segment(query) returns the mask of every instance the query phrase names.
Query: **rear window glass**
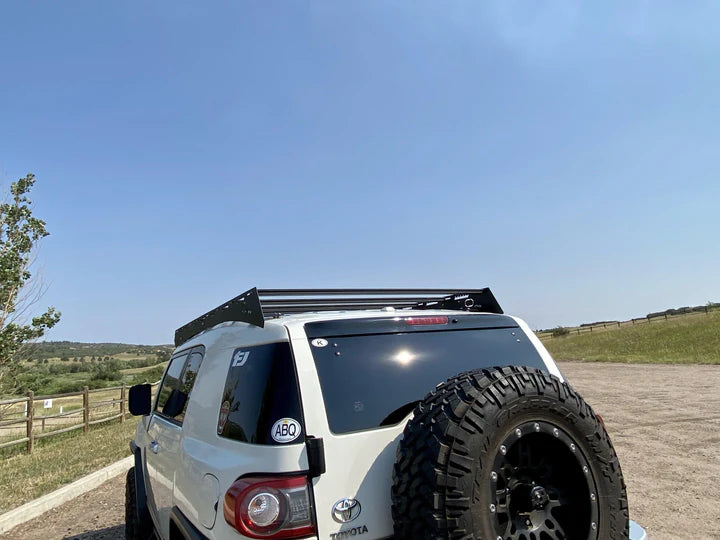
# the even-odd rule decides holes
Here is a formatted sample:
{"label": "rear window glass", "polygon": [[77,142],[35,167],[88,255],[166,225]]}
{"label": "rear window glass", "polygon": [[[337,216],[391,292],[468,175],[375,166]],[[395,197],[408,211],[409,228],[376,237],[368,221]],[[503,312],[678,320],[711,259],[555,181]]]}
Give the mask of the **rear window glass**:
{"label": "rear window glass", "polygon": [[228,373],[222,397],[217,428],[217,432],[220,436],[243,442],[264,445],[278,445],[305,442],[304,426],[294,362],[288,341],[248,347],[240,347],[228,354]]}
{"label": "rear window glass", "polygon": [[[447,378],[472,369],[497,366],[520,365],[547,369],[533,345],[518,327],[470,329],[438,331],[418,331],[417,327],[407,332],[349,335],[351,321],[337,321],[344,323],[339,335],[319,335],[319,327],[309,328],[313,323],[305,325],[320,381],[328,419],[331,431],[337,434],[370,429],[399,423],[412,411],[414,404]],[[332,328],[326,325],[321,329],[332,333]]]}

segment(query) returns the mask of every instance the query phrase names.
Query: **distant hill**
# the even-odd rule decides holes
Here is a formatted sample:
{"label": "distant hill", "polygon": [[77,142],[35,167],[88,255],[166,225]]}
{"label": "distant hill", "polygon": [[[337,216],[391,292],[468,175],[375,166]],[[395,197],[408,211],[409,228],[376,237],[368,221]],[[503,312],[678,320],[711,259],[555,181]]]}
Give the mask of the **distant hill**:
{"label": "distant hill", "polygon": [[107,356],[112,357],[122,354],[131,355],[139,357],[156,355],[162,357],[168,356],[174,348],[172,345],[145,345],[114,343],[86,343],[66,341],[45,341],[33,344],[29,352],[29,358],[33,360],[51,358],[99,357],[103,358]]}
{"label": "distant hill", "polygon": [[[688,306],[676,308],[670,308],[663,311],[654,312],[646,314],[643,318],[652,319],[663,317],[691,314],[694,313],[704,313],[712,310],[716,310],[720,309],[720,303],[716,302],[709,302],[704,305]],[[617,324],[619,322],[616,318],[615,320],[604,320],[582,323],[572,328],[582,328],[594,326]],[[554,328],[536,330],[538,333],[551,332],[558,327]]]}
{"label": "distant hill", "polygon": [[606,329],[599,327],[594,332],[573,330],[553,338],[552,332],[541,335],[544,344],[557,360],[573,360],[642,363],[686,363],[720,364],[720,309],[710,309],[706,312],[689,312],[681,311],[679,315],[668,317],[651,317],[639,320],[645,323],[635,325],[624,323],[619,327],[611,325]]}

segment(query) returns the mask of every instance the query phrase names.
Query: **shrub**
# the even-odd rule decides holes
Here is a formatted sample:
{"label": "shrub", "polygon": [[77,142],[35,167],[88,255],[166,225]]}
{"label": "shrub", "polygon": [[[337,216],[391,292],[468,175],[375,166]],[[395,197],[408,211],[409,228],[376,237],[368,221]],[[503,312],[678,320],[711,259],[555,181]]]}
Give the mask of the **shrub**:
{"label": "shrub", "polygon": [[555,337],[559,337],[566,336],[570,334],[570,329],[565,327],[559,326],[552,330],[552,336]]}

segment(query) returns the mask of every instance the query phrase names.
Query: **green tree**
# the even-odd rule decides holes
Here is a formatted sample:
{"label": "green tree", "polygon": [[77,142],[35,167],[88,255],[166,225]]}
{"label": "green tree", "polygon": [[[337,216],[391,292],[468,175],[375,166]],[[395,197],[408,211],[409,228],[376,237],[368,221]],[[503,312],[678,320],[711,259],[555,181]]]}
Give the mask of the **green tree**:
{"label": "green tree", "polygon": [[0,395],[14,392],[18,387],[17,377],[26,345],[40,338],[48,329],[53,327],[60,320],[60,313],[50,306],[43,314],[31,317],[29,313],[42,294],[43,290],[41,284],[31,278],[31,267],[38,242],[48,234],[44,221],[33,216],[30,200],[28,194],[35,181],[33,174],[28,175],[11,184],[9,201],[0,203]]}

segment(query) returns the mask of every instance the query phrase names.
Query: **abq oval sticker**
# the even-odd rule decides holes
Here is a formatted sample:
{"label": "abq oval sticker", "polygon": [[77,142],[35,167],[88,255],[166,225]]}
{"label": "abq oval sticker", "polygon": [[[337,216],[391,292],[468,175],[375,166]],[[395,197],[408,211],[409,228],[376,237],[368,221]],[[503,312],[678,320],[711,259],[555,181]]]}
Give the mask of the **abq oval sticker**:
{"label": "abq oval sticker", "polygon": [[301,432],[301,426],[296,420],[289,418],[283,418],[274,423],[271,429],[271,435],[274,441],[281,443],[288,443],[298,438]]}

